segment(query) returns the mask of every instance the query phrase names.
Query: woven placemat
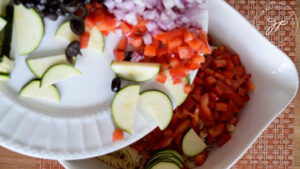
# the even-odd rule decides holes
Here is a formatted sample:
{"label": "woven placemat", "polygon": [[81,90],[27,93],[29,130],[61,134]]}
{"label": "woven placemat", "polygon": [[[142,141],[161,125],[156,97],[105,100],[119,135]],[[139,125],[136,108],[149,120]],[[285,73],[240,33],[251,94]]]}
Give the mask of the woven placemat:
{"label": "woven placemat", "polygon": [[[296,54],[296,43],[295,38],[297,27],[297,18],[295,13],[296,9],[296,0],[225,0],[237,10],[259,30],[268,39],[282,50],[295,62]],[[232,169],[292,169],[294,164],[294,103],[291,103],[273,122],[258,139],[255,143],[242,158],[237,163]],[[37,159],[37,169],[64,169],[57,161]]]}

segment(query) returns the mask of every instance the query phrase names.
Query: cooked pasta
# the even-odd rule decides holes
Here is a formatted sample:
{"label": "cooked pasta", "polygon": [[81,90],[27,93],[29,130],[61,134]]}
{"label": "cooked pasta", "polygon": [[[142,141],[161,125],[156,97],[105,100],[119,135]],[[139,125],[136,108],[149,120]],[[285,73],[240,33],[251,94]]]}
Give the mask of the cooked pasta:
{"label": "cooked pasta", "polygon": [[120,150],[103,156],[98,157],[98,159],[107,164],[117,169],[143,169],[144,167],[145,160],[143,158],[135,149],[128,147],[125,148]]}

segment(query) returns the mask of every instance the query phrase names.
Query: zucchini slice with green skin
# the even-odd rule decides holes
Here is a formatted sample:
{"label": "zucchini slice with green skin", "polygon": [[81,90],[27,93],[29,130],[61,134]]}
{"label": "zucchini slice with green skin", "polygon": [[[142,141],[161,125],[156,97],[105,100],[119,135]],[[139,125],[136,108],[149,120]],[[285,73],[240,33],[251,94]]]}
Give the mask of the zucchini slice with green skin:
{"label": "zucchini slice with green skin", "polygon": [[182,142],[182,149],[184,154],[190,157],[192,157],[201,153],[205,150],[207,146],[197,134],[192,128],[188,130],[184,136]]}
{"label": "zucchini slice with green skin", "polygon": [[10,74],[0,73],[0,81],[8,81],[10,78]]}
{"label": "zucchini slice with green skin", "polygon": [[170,149],[160,149],[152,156],[163,154],[171,154],[177,158],[181,163],[184,163],[184,159],[183,158],[177,151]]}
{"label": "zucchini slice with green skin", "polygon": [[140,90],[140,86],[138,85],[130,85],[125,87],[118,92],[116,94],[112,102],[111,109],[113,119],[116,125],[121,129],[129,133],[131,133],[134,125],[135,117],[135,112],[136,112],[139,95]]}
{"label": "zucchini slice with green skin", "polygon": [[177,166],[175,163],[166,161],[161,161],[163,162],[158,162],[156,163],[148,169],[179,169],[182,167]]}
{"label": "zucchini slice with green skin", "polygon": [[160,162],[170,162],[176,164],[180,169],[183,165],[183,159],[181,155],[176,151],[171,149],[160,149],[155,152],[146,163],[145,165],[145,169],[149,169],[153,167],[155,165]]}
{"label": "zucchini slice with green skin", "polygon": [[156,122],[161,130],[164,130],[169,124],[170,123],[173,116],[173,107],[172,102],[167,95],[160,91],[156,90],[149,90],[151,91],[146,91],[142,93],[140,95],[143,102],[147,108],[148,111],[152,117]]}
{"label": "zucchini slice with green skin", "polygon": [[7,23],[7,21],[2,17],[0,17],[0,32],[3,30]]}
{"label": "zucchini slice with green skin", "polygon": [[104,51],[105,42],[103,34],[96,28],[98,27],[94,27],[90,32],[90,36],[88,44],[87,49],[90,49],[95,50],[101,53]]}
{"label": "zucchini slice with green skin", "polygon": [[56,32],[55,36],[56,38],[60,38],[65,40],[71,42],[75,40],[79,40],[79,36],[74,33],[73,32],[70,27],[70,22],[68,21],[60,25]]}
{"label": "zucchini slice with green skin", "polygon": [[123,61],[119,62],[115,61],[112,61],[111,66],[112,70],[121,78],[127,80],[137,82],[142,82],[150,80],[156,76],[159,72],[160,68],[160,64],[152,63],[147,63],[133,62]]}
{"label": "zucchini slice with green skin", "polygon": [[10,60],[7,56],[4,55],[2,58],[2,62],[0,62],[0,72],[3,73],[8,73],[8,74],[13,70],[14,66],[14,61]]}
{"label": "zucchini slice with green skin", "polygon": [[42,88],[47,87],[58,82],[75,77],[81,75],[81,72],[73,66],[68,64],[58,64],[49,68],[45,73],[42,78],[41,82],[41,86]]}
{"label": "zucchini slice with green skin", "polygon": [[146,163],[145,168],[152,168],[150,167],[154,165],[158,162],[171,162],[175,164],[179,167],[181,168],[183,165],[183,163],[179,161],[176,157],[171,154],[163,154],[159,155],[155,155],[154,157],[150,157],[152,158]]}
{"label": "zucchini slice with green skin", "polygon": [[168,69],[164,73],[167,77],[166,81],[165,81],[164,85],[172,98],[174,99],[177,104],[177,106],[180,106],[186,99],[188,95],[189,94],[184,93],[184,89],[186,84],[190,84],[189,83],[188,77],[186,77],[182,79],[182,83],[178,84],[173,84],[173,81]]}
{"label": "zucchini slice with green skin", "polygon": [[18,54],[21,55],[26,55],[31,53],[37,49],[41,42],[44,35],[44,24],[42,19],[40,15],[33,9],[28,9],[26,8],[22,5],[17,5],[15,6],[14,17],[14,23],[16,26],[17,42],[18,50]]}
{"label": "zucchini slice with green skin", "polygon": [[28,59],[26,61],[28,67],[36,77],[41,78],[43,75],[51,66],[59,64],[67,64],[69,63],[65,55],[55,55],[57,56],[52,56],[40,58],[36,58]]}
{"label": "zucchini slice with green skin", "polygon": [[27,97],[36,99],[40,99],[47,100],[55,102],[60,102],[60,94],[58,90],[54,85],[50,85],[50,86],[44,88],[40,88],[40,81],[38,80],[33,80],[23,87],[20,92],[19,95],[23,97]]}
{"label": "zucchini slice with green skin", "polygon": [[[178,166],[178,164],[170,159],[162,159],[158,160],[154,162],[151,164],[146,168],[144,169],[155,169],[153,168],[160,169],[179,169],[183,166]],[[162,164],[169,164],[167,165],[160,165]],[[168,168],[169,167],[171,168]]]}

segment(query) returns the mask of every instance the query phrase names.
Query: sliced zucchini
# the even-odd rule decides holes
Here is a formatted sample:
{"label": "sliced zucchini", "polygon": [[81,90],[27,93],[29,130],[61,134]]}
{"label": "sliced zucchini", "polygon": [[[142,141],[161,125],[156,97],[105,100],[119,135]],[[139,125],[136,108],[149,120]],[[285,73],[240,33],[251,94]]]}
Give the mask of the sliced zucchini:
{"label": "sliced zucchini", "polygon": [[158,163],[163,162],[170,162],[176,164],[180,169],[183,165],[183,159],[181,155],[177,152],[175,150],[167,149],[162,149],[160,150],[159,150],[151,156],[149,160],[146,162],[145,169],[149,169],[151,168]]}
{"label": "sliced zucchini", "polygon": [[40,88],[40,81],[38,80],[33,80],[23,87],[20,92],[19,95],[23,97],[27,97],[37,99],[50,100],[48,101],[60,102],[60,94],[58,90],[54,85],[50,85],[50,86],[44,88]]}
{"label": "sliced zucchini", "polygon": [[183,157],[176,151],[171,149],[160,149],[159,151],[155,153],[155,155],[164,154],[171,154],[177,158],[182,164],[184,161]]}
{"label": "sliced zucchini", "polygon": [[168,69],[164,73],[167,77],[166,81],[165,81],[164,85],[173,99],[174,99],[177,104],[177,106],[180,106],[186,99],[188,95],[189,94],[184,93],[184,88],[186,84],[189,84],[189,81],[187,77],[186,77],[182,79],[182,83],[178,84],[173,84],[173,81]]}
{"label": "sliced zucchini", "polygon": [[18,50],[18,54],[21,55],[25,55],[31,53],[35,50],[37,49],[41,42],[44,34],[44,26],[42,18],[40,16],[33,8],[29,9],[26,8],[22,5],[17,5],[16,7],[15,5],[14,19],[14,23],[16,26],[17,42]]}
{"label": "sliced zucchini", "polygon": [[96,28],[98,27],[94,27],[91,31],[90,33],[90,37],[87,48],[90,49],[96,50],[97,51],[101,53],[104,51],[105,42],[103,34]]}
{"label": "sliced zucchini", "polygon": [[158,162],[171,162],[175,164],[179,167],[181,168],[184,165],[182,165],[183,163],[179,161],[176,157],[171,154],[167,155],[168,154],[162,154],[160,155],[156,155],[149,160],[146,165],[145,168],[150,168]]}
{"label": "sliced zucchini", "polygon": [[74,33],[73,32],[70,27],[70,22],[68,21],[60,25],[56,32],[55,37],[63,39],[68,41],[71,42],[75,40],[79,40],[79,36]]}
{"label": "sliced zucchini", "polygon": [[152,117],[156,122],[161,130],[164,130],[169,124],[170,123],[173,116],[173,106],[171,101],[167,95],[160,91],[156,90],[150,90],[152,91],[147,91],[142,93],[141,96],[143,102],[146,106],[149,112]]}
{"label": "sliced zucchini", "polygon": [[160,68],[160,64],[150,63],[141,63],[135,62],[121,61],[123,62],[112,61],[111,66],[112,70],[121,78],[126,80],[138,82],[141,82],[149,80],[155,77],[159,72]]}
{"label": "sliced zucchini", "polygon": [[150,168],[153,169],[180,169],[180,167],[179,167],[175,164],[171,162],[160,162],[156,164],[152,167]]}
{"label": "sliced zucchini", "polygon": [[81,75],[81,72],[73,66],[68,64],[58,64],[49,68],[45,73],[42,78],[41,82],[41,86],[42,88],[47,87],[58,82],[71,78]]}
{"label": "sliced zucchini", "polygon": [[40,58],[36,58],[28,59],[26,61],[28,68],[34,73],[36,77],[41,78],[46,71],[52,66],[58,64],[67,64],[69,63],[65,55],[55,55],[57,56],[52,56]]}
{"label": "sliced zucchini", "polygon": [[205,150],[207,146],[197,134],[192,128],[187,131],[187,132],[184,136],[182,142],[182,149],[184,154],[188,156],[192,157],[201,153]]}
{"label": "sliced zucchini", "polygon": [[131,133],[134,125],[135,117],[135,112],[136,112],[139,95],[140,87],[139,85],[130,85],[120,90],[115,96],[112,102],[111,109],[113,119],[116,125],[121,129],[129,133]]}
{"label": "sliced zucchini", "polygon": [[13,70],[14,66],[14,61],[10,60],[7,56],[4,55],[2,58],[2,62],[0,62],[0,72],[4,73],[8,73],[8,74]]}
{"label": "sliced zucchini", "polygon": [[0,73],[0,81],[6,81],[10,79],[10,74],[2,73]]}
{"label": "sliced zucchini", "polygon": [[4,18],[0,17],[0,32],[3,30],[7,23],[7,22]]}

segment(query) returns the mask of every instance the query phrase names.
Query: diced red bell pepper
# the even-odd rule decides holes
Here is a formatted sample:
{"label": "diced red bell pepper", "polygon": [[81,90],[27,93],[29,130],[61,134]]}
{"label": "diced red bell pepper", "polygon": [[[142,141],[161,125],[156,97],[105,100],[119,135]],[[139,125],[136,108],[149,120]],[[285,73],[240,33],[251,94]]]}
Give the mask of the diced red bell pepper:
{"label": "diced red bell pepper", "polygon": [[216,108],[215,106],[216,111],[227,111],[228,109],[228,104],[224,103],[216,103]]}
{"label": "diced red bell pepper", "polygon": [[119,129],[115,129],[117,130],[114,130],[113,135],[113,142],[115,142],[123,139],[124,138],[124,134],[123,130]]}
{"label": "diced red bell pepper", "polygon": [[205,84],[208,86],[213,85],[216,81],[216,79],[212,76],[207,76],[205,79]]}
{"label": "diced red bell pepper", "polygon": [[200,99],[200,110],[201,110],[199,115],[201,119],[206,120],[211,120],[213,119],[211,111],[209,107],[208,108],[209,101],[209,97],[207,93],[203,95],[202,95]]}
{"label": "diced red bell pepper", "polygon": [[178,47],[178,53],[180,58],[183,59],[188,59],[192,57],[192,53],[193,53],[192,49],[188,46],[184,45],[185,46]]}
{"label": "diced red bell pepper", "polygon": [[232,57],[232,61],[235,66],[240,66],[241,64],[241,62],[238,55],[233,55]]}
{"label": "diced red bell pepper", "polygon": [[156,81],[161,83],[165,83],[165,82],[167,78],[168,77],[164,74],[161,73],[157,75]]}
{"label": "diced red bell pepper", "polygon": [[173,137],[165,137],[165,138],[159,141],[157,141],[157,144],[151,149],[153,150],[155,150],[159,149],[164,148],[170,145],[173,140]]}
{"label": "diced red bell pepper", "polygon": [[172,78],[179,78],[180,79],[186,76],[187,75],[185,69],[179,66],[172,68],[169,70],[169,72]]}
{"label": "diced red bell pepper", "polygon": [[238,94],[241,96],[245,96],[247,92],[245,88],[241,87],[238,89]]}
{"label": "diced red bell pepper", "polygon": [[126,56],[125,57],[125,52],[123,51],[115,50],[114,53],[117,61],[123,61],[124,60]]}
{"label": "diced red bell pepper", "polygon": [[192,89],[191,85],[187,84],[186,84],[184,88],[184,93],[188,94],[189,93],[190,93]]}
{"label": "diced red bell pepper", "polygon": [[174,135],[173,136],[175,137],[179,135],[184,133],[191,125],[191,121],[188,119],[187,119],[183,121],[179,124],[178,123],[178,127],[177,125],[174,131]]}
{"label": "diced red bell pepper", "polygon": [[143,45],[143,41],[142,36],[139,36],[138,35],[130,37],[132,38],[130,42],[131,45],[137,49],[138,49]]}
{"label": "diced red bell pepper", "polygon": [[157,51],[157,57],[161,57],[165,55],[167,53],[165,48],[159,48]]}
{"label": "diced red bell pepper", "polygon": [[221,135],[217,142],[217,144],[220,148],[221,147],[227,142],[231,139],[231,135],[229,134],[224,133],[224,134]]}
{"label": "diced red bell pepper", "polygon": [[123,21],[121,21],[121,27],[123,35],[125,35],[133,31],[134,27],[133,29],[133,26],[130,25]]}
{"label": "diced red bell pepper", "polygon": [[88,46],[89,41],[90,37],[90,34],[88,32],[84,32],[80,37],[80,45],[81,49],[87,48]]}
{"label": "diced red bell pepper", "polygon": [[176,57],[175,57],[171,59],[170,58],[170,63],[171,67],[177,67],[182,65],[180,64],[182,64],[180,59]]}
{"label": "diced red bell pepper", "polygon": [[156,48],[151,45],[146,45],[144,51],[144,55],[148,57],[152,57],[156,56]]}
{"label": "diced red bell pepper", "polygon": [[155,48],[158,49],[160,47],[160,43],[159,40],[155,39],[154,40],[153,38],[152,43],[151,45]]}
{"label": "diced red bell pepper", "polygon": [[186,109],[190,111],[190,109],[191,111],[194,107],[195,109],[196,103],[191,96],[188,96],[184,103],[183,102],[183,107],[187,108]]}
{"label": "diced red bell pepper", "polygon": [[208,156],[208,153],[205,149],[205,151],[198,155],[194,157],[195,164],[196,166],[200,166],[203,165],[206,160]]}
{"label": "diced red bell pepper", "polygon": [[186,43],[194,39],[196,36],[195,34],[187,29],[186,29],[184,33],[184,42]]}
{"label": "diced red bell pepper", "polygon": [[215,138],[221,135],[223,132],[225,128],[225,125],[223,123],[219,123],[221,124],[218,124],[215,126],[209,129],[208,130],[208,134],[214,138]]}
{"label": "diced red bell pepper", "polygon": [[127,46],[127,40],[125,37],[121,39],[118,44],[116,49],[119,50],[123,50],[124,52]]}
{"label": "diced red bell pepper", "polygon": [[233,72],[229,71],[225,71],[221,73],[226,77],[224,78],[231,80],[232,79],[234,75]]}
{"label": "diced red bell pepper", "polygon": [[201,46],[205,44],[200,40],[196,38],[195,38],[192,40],[187,42],[187,44],[191,47],[196,51],[200,51],[199,50],[203,47]]}
{"label": "diced red bell pepper", "polygon": [[182,37],[176,37],[172,39],[168,41],[168,42],[167,46],[169,50],[176,49],[182,45],[183,41]]}
{"label": "diced red bell pepper", "polygon": [[197,54],[195,54],[192,58],[192,62],[195,63],[200,64],[205,62],[205,57],[201,55]]}
{"label": "diced red bell pepper", "polygon": [[250,81],[246,81],[245,85],[246,89],[246,90],[252,92],[250,91],[254,91],[255,87],[255,84],[254,83]]}
{"label": "diced red bell pepper", "polygon": [[232,89],[226,85],[222,82],[221,81],[217,81],[216,84],[223,92],[226,95],[230,98],[232,98],[234,101],[235,102],[241,107],[243,107],[245,103],[243,99]]}
{"label": "diced red bell pepper", "polygon": [[223,59],[219,59],[221,60],[215,60],[214,63],[214,67],[217,68],[225,67],[227,65],[227,61]]}
{"label": "diced red bell pepper", "polygon": [[238,66],[234,68],[233,73],[238,76],[241,76],[245,74],[245,67],[243,66]]}
{"label": "diced red bell pepper", "polygon": [[238,89],[245,81],[245,79],[240,79],[236,80],[231,80],[231,85],[230,86],[234,89]]}
{"label": "diced red bell pepper", "polygon": [[221,96],[223,92],[220,88],[216,86],[217,87],[215,87],[212,89],[214,93],[218,96]]}
{"label": "diced red bell pepper", "polygon": [[117,23],[116,19],[111,17],[105,17],[101,22],[96,24],[97,27],[99,31],[109,31],[107,32],[115,31],[116,27],[116,23]]}
{"label": "diced red bell pepper", "polygon": [[84,20],[86,21],[84,22],[86,27],[90,30],[95,26],[95,25],[90,17],[88,17]]}

